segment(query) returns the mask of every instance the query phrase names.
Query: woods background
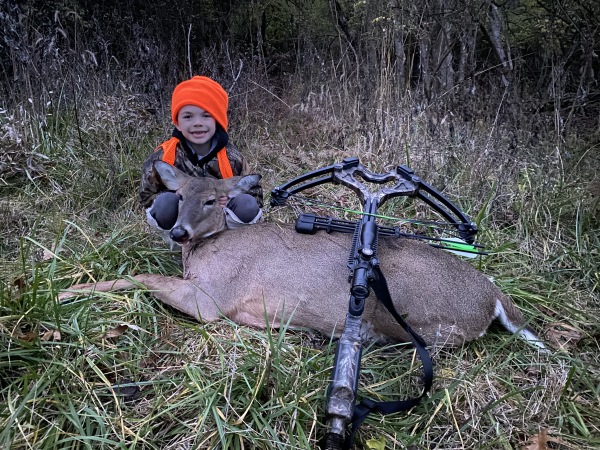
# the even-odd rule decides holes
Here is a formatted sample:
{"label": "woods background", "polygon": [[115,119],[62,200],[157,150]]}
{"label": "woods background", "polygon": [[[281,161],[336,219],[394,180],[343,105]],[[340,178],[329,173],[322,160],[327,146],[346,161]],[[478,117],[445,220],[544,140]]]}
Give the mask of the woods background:
{"label": "woods background", "polygon": [[[510,148],[537,145],[541,139],[559,142],[572,132],[592,136],[600,127],[600,102],[598,82],[600,6],[594,1],[507,0],[501,4],[490,1],[356,1],[319,0],[297,1],[209,1],[3,2],[0,18],[3,33],[0,54],[3,75],[2,92],[5,107],[23,106],[22,114],[43,115],[73,105],[73,94],[87,99],[99,95],[114,95],[126,90],[143,96],[149,113],[166,115],[173,86],[195,73],[218,79],[232,96],[231,110],[235,115],[249,92],[255,92],[252,113],[261,114],[260,99],[268,96],[251,82],[261,84],[290,105],[300,103],[307,107],[318,102],[325,115],[340,116],[372,133],[377,145],[398,145],[403,137],[402,123],[414,121],[424,110],[429,131],[466,139],[479,120],[496,124],[515,133]],[[515,136],[520,131],[527,132],[527,139]],[[335,143],[344,145],[344,132]],[[62,94],[67,101],[57,102]]]}
{"label": "woods background", "polygon": [[[37,436],[49,448],[65,436],[101,435],[112,442],[139,442],[124,431],[119,435],[120,412],[107,418],[107,430],[91,412],[84,419],[74,412],[110,406],[113,397],[96,402],[88,397],[88,384],[62,368],[72,366],[98,382],[159,379],[151,368],[160,364],[170,376],[196,387],[189,372],[169,353],[156,350],[165,343],[145,335],[127,347],[130,357],[111,350],[99,354],[104,366],[94,369],[80,362],[79,344],[92,353],[108,322],[128,321],[163,334],[148,317],[158,316],[166,337],[176,340],[194,326],[198,349],[209,342],[205,332],[145,297],[148,316],[114,298],[60,307],[53,302],[58,291],[75,283],[143,272],[178,274],[170,255],[145,228],[145,217],[135,198],[143,159],[171,134],[170,97],[175,85],[193,75],[214,77],[229,93],[229,134],[263,180],[265,192],[304,171],[357,155],[373,171],[408,163],[420,177],[440,190],[478,222],[481,239],[494,254],[478,264],[522,308],[562,356],[537,360],[520,343],[498,344],[499,331],[476,341],[463,354],[437,353],[436,396],[409,416],[364,426],[361,441],[382,435],[432,448],[516,448],[545,428],[562,436],[578,448],[598,448],[600,229],[600,6],[597,0],[185,0],[185,1],[0,1],[0,342],[5,357],[12,348],[12,362],[0,366],[0,443],[15,442],[14,449]],[[328,353],[315,360],[273,360],[273,372],[282,374],[273,385],[265,382],[263,406],[272,401],[270,412],[261,408],[243,439],[216,413],[191,432],[199,416],[222,397],[180,397],[182,385],[150,384],[127,422],[148,448],[179,448],[182,439],[198,440],[199,447],[314,445],[316,416],[280,411],[278,399],[322,391],[326,384]],[[232,408],[246,409],[245,383],[230,378],[231,327],[211,325],[223,347],[213,347],[195,365],[212,364],[206,383],[241,391]],[[29,385],[44,382],[73,402],[73,411],[46,403],[43,422],[31,410]],[[402,393],[377,382],[409,372],[410,357],[391,368],[373,356],[372,388],[387,398],[404,398]],[[260,383],[251,367],[267,365],[264,335],[245,374],[250,383]],[[60,328],[61,351],[40,338]],[[425,218],[425,212],[415,205],[394,214]],[[303,392],[291,385],[295,373],[309,380]],[[83,331],[73,325],[78,314],[90,314]],[[289,221],[292,215],[267,211],[267,219]],[[544,390],[520,397],[529,383]],[[277,342],[295,346],[293,335]],[[309,399],[317,411],[322,399]],[[336,201],[348,200],[332,191]]]}

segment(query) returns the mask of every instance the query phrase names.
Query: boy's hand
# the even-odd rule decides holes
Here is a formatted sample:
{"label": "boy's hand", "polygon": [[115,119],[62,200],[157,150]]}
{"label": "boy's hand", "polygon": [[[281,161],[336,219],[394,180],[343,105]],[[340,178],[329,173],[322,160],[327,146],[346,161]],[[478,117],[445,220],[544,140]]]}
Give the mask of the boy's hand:
{"label": "boy's hand", "polygon": [[219,198],[219,206],[223,207],[221,208],[225,207],[229,200],[229,197],[226,197],[224,196]]}

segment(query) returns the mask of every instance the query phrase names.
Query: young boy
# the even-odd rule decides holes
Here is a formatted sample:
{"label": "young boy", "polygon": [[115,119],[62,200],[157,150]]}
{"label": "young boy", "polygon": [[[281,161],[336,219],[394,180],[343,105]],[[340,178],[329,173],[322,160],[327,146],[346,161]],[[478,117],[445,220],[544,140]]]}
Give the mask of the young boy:
{"label": "young boy", "polygon": [[[172,117],[175,127],[171,139],[160,145],[144,162],[139,193],[139,201],[146,208],[148,223],[159,230],[164,238],[173,245],[168,232],[177,222],[179,196],[167,189],[153,173],[153,163],[161,159],[189,175],[198,177],[209,176],[221,179],[236,176],[244,176],[252,173],[245,159],[236,147],[228,141],[227,120],[228,96],[224,89],[216,82],[206,77],[195,76],[191,79],[180,83],[173,92],[171,108]],[[263,204],[262,187],[256,184],[247,194],[243,194],[230,199],[221,196],[219,203],[225,210],[228,227],[233,228],[239,225],[256,223],[260,218]]]}

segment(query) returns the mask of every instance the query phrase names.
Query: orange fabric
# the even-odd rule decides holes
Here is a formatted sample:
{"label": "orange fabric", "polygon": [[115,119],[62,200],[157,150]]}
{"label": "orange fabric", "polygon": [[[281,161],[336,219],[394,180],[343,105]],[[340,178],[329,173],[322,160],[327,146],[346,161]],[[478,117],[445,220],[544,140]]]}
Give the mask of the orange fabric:
{"label": "orange fabric", "polygon": [[[178,138],[172,137],[171,139],[165,142],[156,148],[155,152],[161,148],[163,149],[163,156],[162,160],[170,165],[174,166],[177,144],[180,142]],[[224,179],[233,177],[231,165],[227,156],[226,148],[224,146],[217,154],[219,169],[223,178]]]}
{"label": "orange fabric", "polygon": [[176,153],[176,149],[178,142],[179,144],[179,139],[172,137],[171,139],[165,142],[156,148],[155,151],[159,150],[162,146],[163,150],[163,156],[162,160],[170,165],[174,165]]}
{"label": "orange fabric", "polygon": [[218,157],[219,169],[223,178],[224,179],[233,177],[231,165],[227,156],[226,148],[224,146],[223,149],[219,151],[217,155]]}
{"label": "orange fabric", "polygon": [[195,76],[191,79],[183,82],[176,86],[172,96],[171,110],[173,123],[177,125],[177,115],[179,111],[183,106],[190,105],[198,106],[208,112],[221,126],[226,132],[228,123],[227,118],[228,100],[228,96],[225,90],[216,82],[207,77]]}

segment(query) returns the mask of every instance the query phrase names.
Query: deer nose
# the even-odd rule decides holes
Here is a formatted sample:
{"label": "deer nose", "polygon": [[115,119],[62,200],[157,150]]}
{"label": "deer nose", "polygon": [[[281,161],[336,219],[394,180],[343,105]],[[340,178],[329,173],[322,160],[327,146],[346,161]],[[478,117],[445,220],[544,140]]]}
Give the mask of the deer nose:
{"label": "deer nose", "polygon": [[185,241],[188,237],[188,232],[182,227],[176,227],[171,230],[170,234],[170,238],[176,242],[180,242]]}

